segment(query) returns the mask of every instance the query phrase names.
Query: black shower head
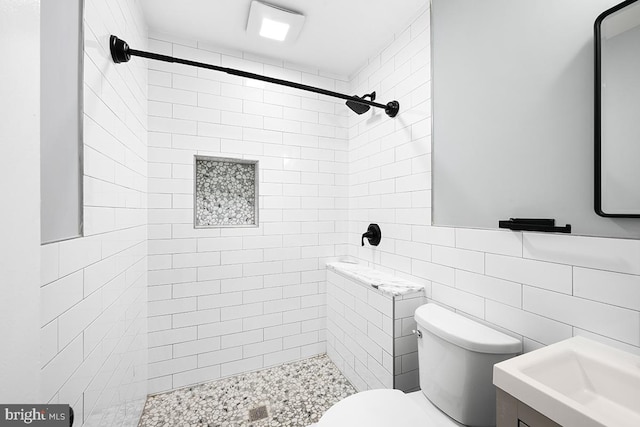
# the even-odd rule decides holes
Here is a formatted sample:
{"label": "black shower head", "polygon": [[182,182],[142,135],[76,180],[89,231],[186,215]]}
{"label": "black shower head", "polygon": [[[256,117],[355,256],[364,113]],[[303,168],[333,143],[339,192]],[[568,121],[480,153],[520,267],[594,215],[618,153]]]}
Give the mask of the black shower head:
{"label": "black shower head", "polygon": [[[346,104],[349,108],[357,114],[360,115],[366,112],[370,109],[370,105],[362,104],[352,100],[347,100]],[[366,94],[361,97],[354,95],[355,98],[362,99],[369,97],[373,102],[376,97],[375,91],[370,94]]]}

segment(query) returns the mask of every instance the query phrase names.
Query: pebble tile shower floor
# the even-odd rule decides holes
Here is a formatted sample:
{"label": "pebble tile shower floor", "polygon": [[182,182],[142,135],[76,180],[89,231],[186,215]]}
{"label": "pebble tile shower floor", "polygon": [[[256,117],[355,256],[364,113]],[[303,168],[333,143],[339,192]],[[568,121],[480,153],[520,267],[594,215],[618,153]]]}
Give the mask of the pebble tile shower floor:
{"label": "pebble tile shower floor", "polygon": [[[286,364],[263,370],[202,384],[148,397],[140,422],[138,427],[180,427],[184,426],[233,427],[304,427],[316,422],[327,409],[340,400],[357,392],[325,354],[301,361]],[[262,417],[264,413],[260,406],[266,406],[268,417],[250,422],[250,414]]]}

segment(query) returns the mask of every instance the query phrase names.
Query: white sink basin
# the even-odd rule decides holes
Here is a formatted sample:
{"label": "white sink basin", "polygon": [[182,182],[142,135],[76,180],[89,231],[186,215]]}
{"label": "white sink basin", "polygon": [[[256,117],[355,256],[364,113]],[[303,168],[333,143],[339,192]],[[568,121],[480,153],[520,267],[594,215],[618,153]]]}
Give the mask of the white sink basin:
{"label": "white sink basin", "polygon": [[582,427],[601,426],[624,427],[640,427],[640,357],[582,337],[575,337],[499,363],[494,366],[493,381],[495,385],[564,427],[578,426]]}

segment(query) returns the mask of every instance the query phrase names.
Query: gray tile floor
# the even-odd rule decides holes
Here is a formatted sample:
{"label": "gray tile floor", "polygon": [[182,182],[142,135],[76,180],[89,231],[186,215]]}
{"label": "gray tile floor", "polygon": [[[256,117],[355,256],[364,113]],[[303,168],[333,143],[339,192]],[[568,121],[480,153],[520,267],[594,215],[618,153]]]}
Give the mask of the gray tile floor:
{"label": "gray tile floor", "polygon": [[[138,427],[180,427],[184,426],[211,427],[305,427],[317,421],[324,412],[336,402],[357,392],[325,354],[308,359],[238,376],[223,379],[148,397],[140,422]],[[261,406],[266,406],[267,418],[262,418],[264,410]],[[260,420],[249,421],[251,415]]]}

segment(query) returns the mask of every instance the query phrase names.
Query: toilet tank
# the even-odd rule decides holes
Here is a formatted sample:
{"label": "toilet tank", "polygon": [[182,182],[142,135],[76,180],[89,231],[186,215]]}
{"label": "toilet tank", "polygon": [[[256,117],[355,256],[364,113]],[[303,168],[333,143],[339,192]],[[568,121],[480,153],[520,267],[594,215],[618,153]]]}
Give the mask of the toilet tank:
{"label": "toilet tank", "polygon": [[415,313],[415,318],[419,332],[418,344],[420,387],[428,399],[441,410],[455,420],[467,426],[496,426],[495,407],[495,388],[492,382],[493,365],[517,355],[522,351],[521,341],[432,303],[429,303],[418,308]]}

